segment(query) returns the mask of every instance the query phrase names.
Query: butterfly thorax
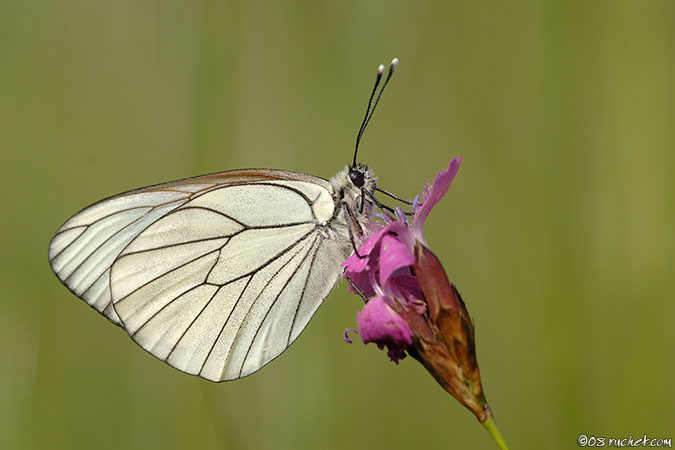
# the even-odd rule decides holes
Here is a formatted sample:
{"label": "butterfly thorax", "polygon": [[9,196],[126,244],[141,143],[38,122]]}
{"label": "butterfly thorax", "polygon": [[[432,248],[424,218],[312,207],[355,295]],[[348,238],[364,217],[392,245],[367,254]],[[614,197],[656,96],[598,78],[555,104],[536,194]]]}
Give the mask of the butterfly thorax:
{"label": "butterfly thorax", "polygon": [[355,239],[360,239],[368,234],[375,217],[373,199],[376,186],[376,178],[372,170],[366,166],[358,164],[354,166],[347,166],[330,179],[330,183],[333,188],[333,198],[335,203],[336,215],[331,227],[335,231],[341,234],[348,232],[350,227]]}

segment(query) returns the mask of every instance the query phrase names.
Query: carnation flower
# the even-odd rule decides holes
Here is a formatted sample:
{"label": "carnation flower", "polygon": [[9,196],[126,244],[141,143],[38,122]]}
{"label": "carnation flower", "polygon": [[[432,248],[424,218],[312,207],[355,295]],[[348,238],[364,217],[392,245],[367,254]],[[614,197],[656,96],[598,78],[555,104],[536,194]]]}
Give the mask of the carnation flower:
{"label": "carnation flower", "polygon": [[345,277],[349,279],[352,291],[359,293],[368,299],[363,309],[357,316],[358,330],[346,330],[345,340],[351,343],[347,332],[359,333],[364,344],[373,342],[381,349],[386,348],[389,358],[396,363],[408,354],[420,362],[445,390],[476,415],[501,448],[507,448],[494,424],[491,411],[483,392],[476,358],[473,323],[462,299],[454,284],[450,283],[438,258],[428,247],[422,228],[432,209],[446,194],[460,166],[461,156],[451,160],[448,167],[437,174],[433,184],[426,184],[421,201],[413,201],[411,225],[402,209],[395,209],[395,217],[383,216],[382,226],[363,242],[359,249],[343,263]]}
{"label": "carnation flower", "polygon": [[[433,184],[427,183],[421,201],[414,201],[412,225],[410,225],[402,209],[396,208],[396,218],[384,216],[383,226],[362,243],[359,249],[342,264],[345,268],[344,275],[355,289],[367,298],[374,297],[357,316],[361,338],[364,343],[375,342],[381,349],[387,347],[391,360],[397,362],[405,357],[405,351],[411,344],[408,335],[413,333],[426,338],[431,338],[431,330],[423,318],[428,306],[419,279],[414,270],[417,248],[426,248],[426,241],[423,234],[423,226],[431,210],[447,192],[458,170],[461,161],[460,157],[451,160],[449,166],[437,174]],[[401,320],[391,319],[388,310],[398,315]],[[375,300],[380,307],[369,306]],[[362,324],[368,324],[365,333]]]}

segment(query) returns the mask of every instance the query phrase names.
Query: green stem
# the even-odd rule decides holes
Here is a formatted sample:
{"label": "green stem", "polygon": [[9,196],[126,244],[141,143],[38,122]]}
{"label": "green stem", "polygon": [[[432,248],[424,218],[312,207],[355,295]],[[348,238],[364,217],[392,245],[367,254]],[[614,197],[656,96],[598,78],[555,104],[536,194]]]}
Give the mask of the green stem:
{"label": "green stem", "polygon": [[486,421],[482,423],[482,424],[496,443],[501,450],[509,450],[507,445],[500,433],[494,421],[492,416],[490,415]]}

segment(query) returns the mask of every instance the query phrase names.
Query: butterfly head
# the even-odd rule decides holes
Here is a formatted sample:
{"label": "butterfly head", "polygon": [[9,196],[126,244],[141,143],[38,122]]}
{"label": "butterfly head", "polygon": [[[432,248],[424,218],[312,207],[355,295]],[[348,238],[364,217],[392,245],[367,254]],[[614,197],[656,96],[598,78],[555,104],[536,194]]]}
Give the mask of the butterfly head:
{"label": "butterfly head", "polygon": [[357,221],[367,223],[371,221],[374,215],[374,195],[376,187],[376,178],[372,170],[365,165],[357,164],[353,166],[347,166],[333,177],[330,182],[334,190],[334,198],[338,205],[345,204],[352,218]]}
{"label": "butterfly head", "polygon": [[348,166],[348,178],[354,188],[364,190],[368,193],[374,193],[376,186],[376,178],[372,170],[366,166],[361,164],[357,164],[354,166]]}
{"label": "butterfly head", "polygon": [[372,170],[366,166],[361,164],[357,164],[354,166],[347,166],[333,177],[330,182],[334,189],[335,197],[347,201],[348,205],[353,203],[349,199],[363,196],[370,198],[374,194],[376,187],[376,178]]}

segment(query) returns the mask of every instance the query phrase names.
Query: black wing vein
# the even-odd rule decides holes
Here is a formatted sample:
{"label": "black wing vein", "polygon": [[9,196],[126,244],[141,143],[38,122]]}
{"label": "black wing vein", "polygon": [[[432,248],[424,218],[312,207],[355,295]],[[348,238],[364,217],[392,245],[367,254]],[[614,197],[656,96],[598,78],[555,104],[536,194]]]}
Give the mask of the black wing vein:
{"label": "black wing vein", "polygon": [[[239,375],[240,377],[251,349],[259,332],[267,317],[281,295],[303,265],[307,258],[312,252],[312,248],[319,238],[318,235],[310,245],[308,250],[297,266],[289,276],[282,288],[277,294],[261,320],[249,344],[241,364],[239,371]],[[300,252],[300,251],[290,259],[284,266],[292,261]],[[310,273],[311,269],[307,271]]]}
{"label": "black wing vein", "polygon": [[[133,225],[145,217],[155,209],[153,207],[151,210],[135,219],[133,221],[116,231],[110,236],[103,241],[92,251],[75,267],[71,273],[64,281],[68,281],[92,256],[113,238]],[[94,265],[86,274],[91,273],[91,270],[98,267]],[[90,287],[92,286],[88,286],[87,289]]]}
{"label": "black wing vein", "polygon": [[305,295],[307,284],[312,273],[312,270],[314,266],[314,261],[315,261],[320,248],[323,241],[320,241],[318,245],[310,263],[306,278],[298,302],[289,331],[287,342],[287,348],[290,344],[291,338],[292,333],[297,317],[300,307]]}
{"label": "black wing vein", "polygon": [[230,311],[219,332],[209,350],[209,351],[200,368],[199,374],[201,374],[212,352],[220,338],[236,307],[239,302],[248,288],[249,285],[253,278],[253,274],[249,278]]}
{"label": "black wing vein", "polygon": [[222,286],[217,289],[214,292],[206,303],[184,331],[182,332],[180,337],[176,341],[167,355],[162,361],[167,362],[180,342],[196,321],[201,315],[205,309],[209,306],[211,302],[222,288]]}

